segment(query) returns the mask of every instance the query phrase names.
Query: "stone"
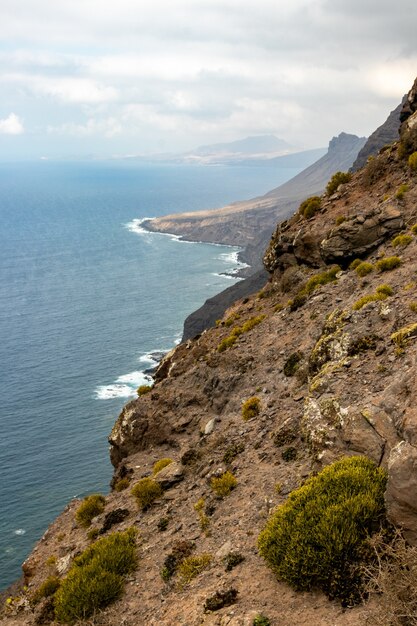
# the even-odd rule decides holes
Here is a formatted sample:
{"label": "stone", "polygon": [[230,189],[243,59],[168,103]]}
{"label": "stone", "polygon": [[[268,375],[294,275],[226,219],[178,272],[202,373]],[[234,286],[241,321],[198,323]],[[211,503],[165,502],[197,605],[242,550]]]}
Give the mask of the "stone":
{"label": "stone", "polygon": [[103,525],[98,534],[103,534],[109,530],[113,526],[122,522],[125,518],[129,516],[130,512],[128,509],[118,508],[107,513],[104,517]]}
{"label": "stone", "polygon": [[180,464],[176,462],[173,462],[164,468],[154,477],[155,481],[159,483],[161,487],[165,490],[173,487],[184,479],[184,473],[182,468]]}
{"label": "stone", "polygon": [[404,536],[409,543],[413,545],[417,545],[417,501],[416,497],[417,489],[417,448],[405,441],[401,441],[392,449],[388,462],[388,482],[385,497],[388,519],[396,526],[402,528]]}
{"label": "stone", "polygon": [[216,418],[213,418],[207,422],[203,429],[203,434],[206,435],[210,435],[214,430],[216,422]]}

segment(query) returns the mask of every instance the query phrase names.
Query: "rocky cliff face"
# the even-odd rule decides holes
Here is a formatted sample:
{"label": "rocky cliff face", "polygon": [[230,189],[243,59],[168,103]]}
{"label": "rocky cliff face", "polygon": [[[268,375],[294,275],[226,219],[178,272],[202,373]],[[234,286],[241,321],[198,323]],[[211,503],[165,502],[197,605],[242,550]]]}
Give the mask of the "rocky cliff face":
{"label": "rocky cliff face", "polygon": [[[382,597],[346,610],[317,592],[296,592],[277,580],[258,555],[255,539],[274,507],[285,502],[289,494],[311,474],[344,455],[366,455],[389,472],[385,499],[389,518],[413,544],[417,542],[417,508],[414,487],[417,483],[417,412],[415,406],[417,371],[417,294],[416,269],[417,235],[417,177],[407,164],[404,145],[388,148],[330,197],[323,197],[320,210],[308,221],[298,213],[277,227],[264,258],[270,281],[257,294],[234,303],[217,327],[177,347],[160,364],[152,391],[127,404],[116,422],[109,439],[115,472],[111,492],[105,499],[105,509],[94,517],[88,532],[74,518],[80,502],[73,501],[45,534],[23,566],[26,584],[4,609],[3,622],[12,626],[49,623],[52,602],[46,598],[34,605],[33,596],[49,574],[64,579],[75,557],[94,541],[94,535],[137,527],[138,570],[129,573],[122,597],[85,624],[172,626],[252,626],[256,615],[268,616],[270,623],[285,626],[361,626],[374,616]],[[156,498],[149,507],[139,508],[130,490],[143,478],[152,476],[159,486]],[[180,551],[187,551],[200,558],[190,577],[168,576]],[[409,100],[402,133],[408,147],[413,142],[417,105],[415,96]],[[229,470],[236,481],[230,493],[219,497],[213,490],[211,478],[222,476]],[[242,404],[255,396],[258,409],[243,420]],[[155,474],[154,462],[168,458],[173,462]],[[215,596],[226,601],[209,611],[207,599]]]}

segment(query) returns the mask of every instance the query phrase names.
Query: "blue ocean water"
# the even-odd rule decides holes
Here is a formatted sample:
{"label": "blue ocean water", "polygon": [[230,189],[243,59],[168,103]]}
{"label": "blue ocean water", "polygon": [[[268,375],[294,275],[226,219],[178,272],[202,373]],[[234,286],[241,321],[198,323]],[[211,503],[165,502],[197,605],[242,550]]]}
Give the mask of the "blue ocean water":
{"label": "blue ocean water", "polygon": [[232,284],[231,278],[221,274],[236,266],[236,250],[222,246],[184,243],[168,236],[141,233],[137,220],[169,213],[214,207],[263,193],[295,175],[299,170],[252,167],[159,166],[117,161],[78,163],[28,163],[0,164],[0,585],[0,590],[20,575],[20,565],[38,538],[71,498],[98,491],[106,492],[111,475],[106,439],[120,410],[143,379],[143,371],[152,363],[151,352],[170,349],[181,336],[183,319],[211,295]]}

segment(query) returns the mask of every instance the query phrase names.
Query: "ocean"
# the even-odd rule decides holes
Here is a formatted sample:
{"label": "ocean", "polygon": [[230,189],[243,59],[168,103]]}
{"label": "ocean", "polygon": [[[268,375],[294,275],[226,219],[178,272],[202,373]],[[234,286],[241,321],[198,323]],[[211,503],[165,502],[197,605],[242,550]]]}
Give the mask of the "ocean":
{"label": "ocean", "polygon": [[169,350],[180,340],[184,318],[211,296],[234,283],[231,274],[237,265],[237,248],[182,242],[174,237],[143,232],[140,220],[175,212],[212,208],[264,193],[296,174],[300,170],[271,167],[211,167],[170,165],[146,165],[134,161],[44,162],[0,164],[0,463],[0,590],[20,576],[20,566],[47,526],[72,498],[95,492],[107,492],[111,474],[107,437],[124,403],[135,396],[136,388],[147,380],[144,371],[155,363],[152,353]]}

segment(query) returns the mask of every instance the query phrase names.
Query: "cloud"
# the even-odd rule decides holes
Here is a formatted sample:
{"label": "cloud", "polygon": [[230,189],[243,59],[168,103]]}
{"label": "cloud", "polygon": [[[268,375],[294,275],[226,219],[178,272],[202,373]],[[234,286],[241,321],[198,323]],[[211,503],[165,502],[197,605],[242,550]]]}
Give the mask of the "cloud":
{"label": "cloud", "polygon": [[48,126],[47,130],[48,134],[67,135],[79,137],[100,136],[107,138],[111,138],[121,133],[123,129],[122,125],[116,118],[100,119],[89,118],[84,124],[66,123],[59,126]]}
{"label": "cloud", "polygon": [[0,134],[17,135],[24,133],[24,128],[22,122],[19,117],[15,113],[11,113],[8,117],[0,120]]}

